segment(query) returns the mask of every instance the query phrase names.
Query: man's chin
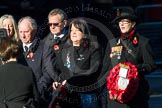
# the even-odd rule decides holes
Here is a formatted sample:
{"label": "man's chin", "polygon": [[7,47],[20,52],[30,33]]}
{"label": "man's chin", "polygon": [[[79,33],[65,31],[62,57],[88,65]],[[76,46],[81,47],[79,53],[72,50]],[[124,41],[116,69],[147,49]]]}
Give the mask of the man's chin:
{"label": "man's chin", "polygon": [[23,43],[27,44],[31,43],[28,41],[22,41]]}
{"label": "man's chin", "polygon": [[61,33],[56,32],[52,32],[52,34],[57,35],[57,36],[61,34]]}

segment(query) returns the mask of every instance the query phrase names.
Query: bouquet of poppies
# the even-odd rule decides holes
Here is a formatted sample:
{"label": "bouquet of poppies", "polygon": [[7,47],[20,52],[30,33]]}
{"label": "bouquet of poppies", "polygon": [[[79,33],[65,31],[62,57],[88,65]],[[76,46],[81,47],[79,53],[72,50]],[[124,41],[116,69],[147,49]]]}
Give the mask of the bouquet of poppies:
{"label": "bouquet of poppies", "polygon": [[129,62],[122,62],[124,63],[120,63],[113,67],[111,71],[110,69],[110,73],[107,78],[107,88],[109,92],[109,97],[110,99],[118,101],[120,103],[126,103],[130,101],[135,95],[138,89],[139,84],[139,80],[138,71],[136,67],[134,66],[136,65],[134,65]]}

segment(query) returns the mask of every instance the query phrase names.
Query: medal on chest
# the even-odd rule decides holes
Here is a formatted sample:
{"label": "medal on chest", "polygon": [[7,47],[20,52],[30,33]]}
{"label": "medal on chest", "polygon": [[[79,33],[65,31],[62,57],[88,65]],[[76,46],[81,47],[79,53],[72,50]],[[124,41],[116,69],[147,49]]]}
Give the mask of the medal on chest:
{"label": "medal on chest", "polygon": [[110,58],[115,57],[113,56],[117,56],[117,59],[120,59],[121,58],[121,54],[123,47],[124,46],[116,46],[111,48]]}
{"label": "medal on chest", "polygon": [[66,56],[66,63],[63,65],[66,66],[67,68],[71,68],[71,59],[69,51]]}

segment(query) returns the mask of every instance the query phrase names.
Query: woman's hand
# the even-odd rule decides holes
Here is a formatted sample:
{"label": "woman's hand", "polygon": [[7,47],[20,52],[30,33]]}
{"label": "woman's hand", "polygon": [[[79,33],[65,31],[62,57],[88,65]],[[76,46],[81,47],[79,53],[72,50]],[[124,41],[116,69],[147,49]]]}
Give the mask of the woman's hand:
{"label": "woman's hand", "polygon": [[52,86],[55,91],[56,89],[60,84],[59,82],[58,82],[53,82]]}
{"label": "woman's hand", "polygon": [[67,81],[68,80],[64,80],[61,85],[65,85]]}
{"label": "woman's hand", "polygon": [[55,91],[57,87],[58,88],[61,84],[61,86],[65,85],[67,80],[65,80],[61,83],[57,82],[53,82],[52,86]]}

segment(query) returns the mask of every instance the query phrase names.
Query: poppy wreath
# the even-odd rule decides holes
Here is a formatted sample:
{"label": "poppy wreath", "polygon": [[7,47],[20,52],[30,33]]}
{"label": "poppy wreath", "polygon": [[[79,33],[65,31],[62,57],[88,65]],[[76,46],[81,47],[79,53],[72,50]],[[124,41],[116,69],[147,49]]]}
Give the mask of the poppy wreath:
{"label": "poppy wreath", "polygon": [[[139,80],[138,71],[136,67],[134,66],[136,65],[134,65],[129,62],[122,62],[124,63],[120,63],[113,67],[111,71],[110,69],[110,73],[107,77],[107,88],[109,92],[109,98],[113,100],[115,100],[120,103],[128,103],[135,95],[138,89],[139,84]],[[128,71],[127,69],[127,75],[125,79],[129,82],[128,83],[124,89],[121,89],[121,87],[119,87],[119,80],[121,77],[119,74],[119,72],[122,65],[123,68],[123,66],[127,67]]]}

